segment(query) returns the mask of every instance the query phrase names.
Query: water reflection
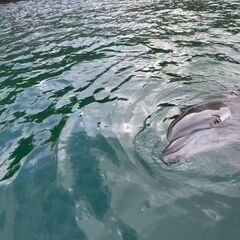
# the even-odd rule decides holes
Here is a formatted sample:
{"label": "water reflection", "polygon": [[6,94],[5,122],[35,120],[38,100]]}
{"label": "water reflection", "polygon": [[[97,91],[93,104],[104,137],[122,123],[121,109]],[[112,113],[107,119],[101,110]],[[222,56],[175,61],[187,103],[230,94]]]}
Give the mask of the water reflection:
{"label": "water reflection", "polygon": [[213,153],[197,157],[188,163],[168,169],[162,164],[160,152],[166,144],[166,130],[170,122],[179,112],[180,107],[201,102],[213,95],[219,95],[232,89],[239,84],[239,1],[170,1],[73,1],[42,0],[5,3],[0,5],[0,141],[0,177],[1,181],[0,218],[0,237],[4,239],[22,238],[27,239],[155,239],[160,237],[164,239],[197,239],[203,236],[207,239],[224,239],[225,233],[233,239],[238,236],[237,217],[239,194],[239,171],[224,161],[218,162],[219,156],[223,159],[232,151],[240,152],[236,145],[226,155]]}

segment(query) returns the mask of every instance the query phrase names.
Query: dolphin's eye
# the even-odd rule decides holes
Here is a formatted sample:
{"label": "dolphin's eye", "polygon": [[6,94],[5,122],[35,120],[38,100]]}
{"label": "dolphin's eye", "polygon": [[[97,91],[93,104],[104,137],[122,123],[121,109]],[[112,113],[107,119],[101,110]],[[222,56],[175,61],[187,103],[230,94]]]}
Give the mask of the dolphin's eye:
{"label": "dolphin's eye", "polygon": [[221,119],[219,115],[212,115],[215,117],[213,121],[213,125],[216,125],[221,122]]}
{"label": "dolphin's eye", "polygon": [[215,124],[213,125],[215,125],[221,122],[221,120],[219,119],[215,119],[213,123]]}

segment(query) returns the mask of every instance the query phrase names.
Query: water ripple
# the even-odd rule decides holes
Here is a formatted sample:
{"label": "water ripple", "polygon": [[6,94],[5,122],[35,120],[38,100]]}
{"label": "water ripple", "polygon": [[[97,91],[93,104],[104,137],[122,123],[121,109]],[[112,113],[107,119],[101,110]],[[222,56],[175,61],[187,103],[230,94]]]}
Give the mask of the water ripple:
{"label": "water ripple", "polygon": [[[0,206],[14,211],[6,215],[15,225],[7,228],[1,227],[1,220],[6,218],[4,212],[0,211],[0,237],[3,231],[3,239],[12,239],[13,232],[20,239],[53,239],[91,239],[155,239],[160,236],[164,239],[175,239],[177,235],[183,239],[203,239],[203,232],[209,233],[228,224],[233,209],[239,208],[239,173],[237,169],[216,160],[216,156],[203,156],[202,160],[171,169],[161,163],[161,150],[166,143],[166,128],[179,112],[179,107],[194,104],[211,96],[221,94],[239,86],[240,52],[240,26],[239,22],[240,6],[237,0],[197,1],[193,0],[135,1],[124,0],[88,1],[31,0],[27,1],[0,1],[0,154],[0,178],[4,191],[9,191]],[[49,209],[53,211],[46,216],[56,221],[57,228],[42,219]],[[61,212],[52,201],[57,201],[67,211],[63,217]],[[32,224],[26,219],[33,219],[33,232],[23,230]],[[30,210],[40,209],[34,218]],[[61,223],[56,220],[57,216],[67,221]],[[28,200],[21,194],[30,192]],[[188,234],[188,227],[197,230]],[[232,154],[239,152],[236,145]],[[211,239],[223,239],[217,235]],[[7,207],[8,202],[15,207]],[[174,234],[172,230],[173,223],[175,228]],[[23,210],[17,209],[18,204]],[[25,208],[26,217],[22,212]],[[7,183],[13,190],[7,188]],[[66,229],[66,234],[60,231]],[[28,201],[32,207],[28,208]]]}

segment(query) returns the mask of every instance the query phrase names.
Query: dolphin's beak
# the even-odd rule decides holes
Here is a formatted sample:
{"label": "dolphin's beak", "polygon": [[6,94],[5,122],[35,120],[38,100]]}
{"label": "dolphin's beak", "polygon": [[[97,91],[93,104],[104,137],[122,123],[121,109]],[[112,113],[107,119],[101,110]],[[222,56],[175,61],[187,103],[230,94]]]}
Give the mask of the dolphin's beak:
{"label": "dolphin's beak", "polygon": [[162,153],[163,157],[163,161],[167,166],[168,164],[168,166],[176,163],[180,161],[181,156],[176,153],[178,152],[172,152],[172,149],[171,144],[169,145],[164,149]]}
{"label": "dolphin's beak", "polygon": [[197,133],[187,136],[181,137],[171,142],[170,143],[163,151],[162,153],[163,157],[163,162],[168,165],[174,164],[178,162],[179,162],[182,157],[182,156],[186,156],[186,150],[185,146],[189,146],[187,145],[198,136],[200,132],[197,132]]}

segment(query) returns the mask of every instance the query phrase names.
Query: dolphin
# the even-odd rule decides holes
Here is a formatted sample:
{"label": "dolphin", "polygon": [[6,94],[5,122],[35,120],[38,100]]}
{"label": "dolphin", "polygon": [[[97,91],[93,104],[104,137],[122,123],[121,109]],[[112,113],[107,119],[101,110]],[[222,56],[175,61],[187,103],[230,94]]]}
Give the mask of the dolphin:
{"label": "dolphin", "polygon": [[212,100],[192,106],[183,110],[179,116],[170,124],[167,133],[167,138],[169,142],[168,146],[162,152],[164,162],[169,165],[178,162],[183,158],[192,156],[198,153],[205,152],[217,149],[237,141],[240,142],[240,97],[237,93],[223,99]]}

